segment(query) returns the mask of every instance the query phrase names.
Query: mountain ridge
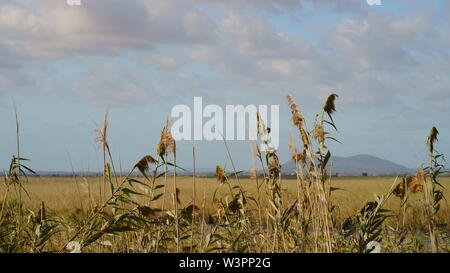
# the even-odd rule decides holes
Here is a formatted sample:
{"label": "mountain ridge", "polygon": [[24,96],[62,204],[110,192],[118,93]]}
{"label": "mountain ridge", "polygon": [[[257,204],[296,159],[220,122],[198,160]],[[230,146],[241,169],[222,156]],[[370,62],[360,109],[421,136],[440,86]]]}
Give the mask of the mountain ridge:
{"label": "mountain ridge", "polygon": [[[332,166],[332,171],[333,175],[406,175],[414,172],[415,170],[385,159],[366,154],[359,154],[347,157],[332,156],[328,164],[328,167]],[[282,174],[292,174],[295,170],[295,163],[291,160],[282,165]]]}

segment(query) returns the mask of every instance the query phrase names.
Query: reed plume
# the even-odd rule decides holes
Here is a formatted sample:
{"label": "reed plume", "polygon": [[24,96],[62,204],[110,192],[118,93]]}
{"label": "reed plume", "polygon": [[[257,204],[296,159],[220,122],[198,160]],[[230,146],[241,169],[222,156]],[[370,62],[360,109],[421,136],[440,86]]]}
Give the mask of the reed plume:
{"label": "reed plume", "polygon": [[216,165],[216,175],[217,181],[221,184],[227,183],[228,177],[224,170],[220,165]]}

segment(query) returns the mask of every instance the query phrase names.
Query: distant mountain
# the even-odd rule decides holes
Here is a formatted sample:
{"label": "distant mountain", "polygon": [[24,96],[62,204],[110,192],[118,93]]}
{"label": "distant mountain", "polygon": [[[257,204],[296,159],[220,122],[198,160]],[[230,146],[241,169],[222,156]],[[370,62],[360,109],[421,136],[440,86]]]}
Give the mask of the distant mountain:
{"label": "distant mountain", "polygon": [[[328,165],[329,168],[332,162],[332,171],[333,175],[340,174],[338,175],[360,176],[364,174],[371,176],[396,175],[404,175],[413,173],[417,170],[408,168],[399,164],[370,155],[361,154],[349,157],[344,157],[332,156]],[[79,176],[85,177],[96,176],[101,176],[104,174],[100,172],[76,172],[76,173],[64,171],[59,172],[51,171],[39,171],[37,175],[44,176],[64,177]],[[200,176],[215,176],[215,168],[199,167],[196,170],[196,174]],[[295,170],[295,164],[292,160],[282,165],[282,174],[286,175],[293,174]],[[193,171],[189,168],[185,170],[179,170],[176,172],[180,175],[191,176]],[[241,175],[246,176],[250,175],[250,171],[244,171]],[[232,170],[228,168],[227,172],[232,175]],[[117,173],[117,175],[126,175],[126,173]],[[0,178],[4,174],[0,172]],[[137,171],[135,175],[140,175]]]}
{"label": "distant mountain", "polygon": [[[415,170],[406,167],[387,160],[376,157],[369,155],[362,154],[349,157],[344,157],[332,156],[328,165],[330,167],[332,162],[332,171],[333,175],[337,174],[342,175],[362,175],[363,173],[369,175],[403,175],[413,173]],[[289,174],[295,172],[295,164],[292,160],[282,165],[282,174]]]}

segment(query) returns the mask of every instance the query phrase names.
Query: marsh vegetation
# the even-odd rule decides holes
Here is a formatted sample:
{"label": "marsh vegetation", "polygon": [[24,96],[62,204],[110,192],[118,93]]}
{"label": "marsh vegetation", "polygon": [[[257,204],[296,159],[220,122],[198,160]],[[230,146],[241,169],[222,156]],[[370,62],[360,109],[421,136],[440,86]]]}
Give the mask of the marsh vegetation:
{"label": "marsh vegetation", "polygon": [[[103,176],[62,178],[28,177],[35,172],[29,167],[29,160],[21,157],[19,120],[17,118],[17,154],[12,156],[0,189],[0,252],[252,252],[372,252],[373,241],[381,243],[382,252],[450,252],[449,222],[450,218],[446,199],[449,195],[445,188],[450,182],[449,178],[444,177],[443,155],[436,153],[438,130],[433,127],[426,141],[429,157],[413,176],[401,177],[365,178],[332,178],[331,152],[328,147],[330,141],[338,141],[331,133],[337,129],[333,116],[337,95],[331,94],[309,128],[292,96],[287,98],[292,115],[293,133],[289,146],[296,168],[296,179],[284,179],[281,174],[281,165],[276,151],[264,140],[268,131],[259,115],[257,131],[261,141],[253,143],[253,166],[250,178],[242,178],[225,141],[226,155],[231,163],[231,170],[226,170],[220,165],[216,165],[216,178],[198,178],[194,170],[192,177],[178,176],[177,152],[176,143],[170,133],[170,121],[166,122],[153,154],[143,154],[126,176],[120,175],[116,167],[107,137],[109,116],[105,116],[103,127],[98,130],[98,141],[103,153]],[[195,171],[195,147],[192,151],[192,166]],[[261,145],[268,145],[264,152],[260,150]]]}

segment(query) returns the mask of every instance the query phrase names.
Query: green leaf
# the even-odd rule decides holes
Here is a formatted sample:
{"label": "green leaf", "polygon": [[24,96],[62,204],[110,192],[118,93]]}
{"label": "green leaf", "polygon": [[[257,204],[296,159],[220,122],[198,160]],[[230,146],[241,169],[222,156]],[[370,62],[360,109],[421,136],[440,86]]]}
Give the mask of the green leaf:
{"label": "green leaf", "polygon": [[151,201],[155,201],[159,199],[159,198],[165,194],[161,193],[153,197]]}
{"label": "green leaf", "polygon": [[137,192],[129,189],[127,188],[123,188],[122,191],[123,193],[129,196],[132,194],[137,195],[144,195],[142,194]]}
{"label": "green leaf", "polygon": [[323,167],[324,169],[327,164],[331,156],[331,154],[329,150],[328,151],[326,155],[324,160],[322,168]]}

